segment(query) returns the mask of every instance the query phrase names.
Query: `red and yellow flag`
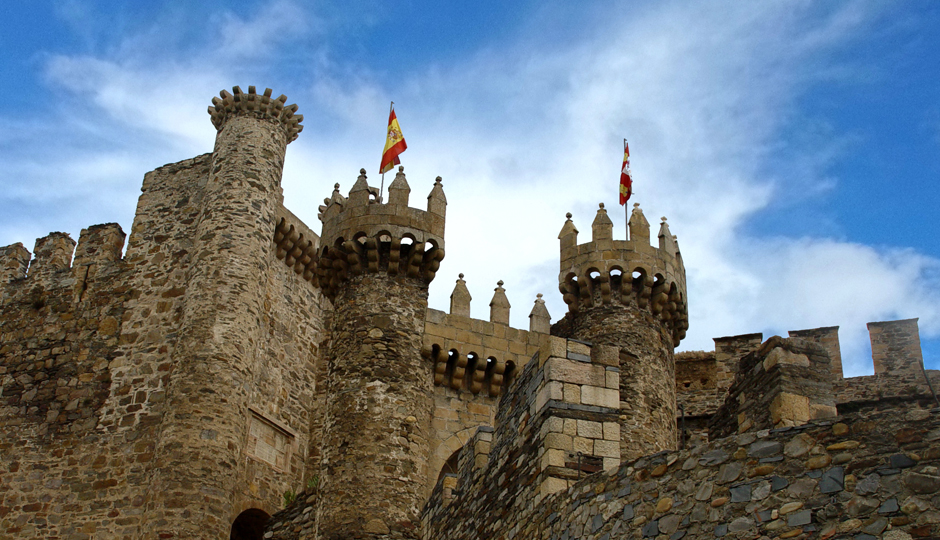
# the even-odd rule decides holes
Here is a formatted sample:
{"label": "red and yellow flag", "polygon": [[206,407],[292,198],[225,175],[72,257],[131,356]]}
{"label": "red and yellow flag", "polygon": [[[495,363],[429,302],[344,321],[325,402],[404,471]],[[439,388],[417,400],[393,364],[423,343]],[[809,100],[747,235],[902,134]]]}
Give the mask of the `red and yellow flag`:
{"label": "red and yellow flag", "polygon": [[398,156],[406,150],[407,146],[394,110],[394,104],[392,101],[389,118],[386,144],[384,149],[380,167],[380,174],[387,172],[400,163]]}
{"label": "red and yellow flag", "polygon": [[619,190],[620,194],[619,201],[621,205],[625,205],[632,194],[632,177],[629,162],[629,148],[626,139],[624,139],[624,155],[620,179],[620,185]]}

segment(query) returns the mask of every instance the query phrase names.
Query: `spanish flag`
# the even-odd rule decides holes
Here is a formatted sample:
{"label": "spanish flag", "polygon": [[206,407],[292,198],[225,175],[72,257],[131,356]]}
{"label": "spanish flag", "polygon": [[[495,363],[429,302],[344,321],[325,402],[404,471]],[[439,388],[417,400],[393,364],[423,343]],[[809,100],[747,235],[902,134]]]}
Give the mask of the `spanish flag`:
{"label": "spanish flag", "polygon": [[380,174],[387,172],[400,163],[398,156],[407,149],[407,145],[405,141],[396,115],[394,109],[394,104],[392,101],[389,118],[386,143],[383,154],[380,166]]}
{"label": "spanish flag", "polygon": [[625,205],[632,194],[632,177],[629,162],[629,147],[626,139],[624,139],[624,155],[620,179],[620,185],[619,190],[620,194],[619,201],[621,205]]}

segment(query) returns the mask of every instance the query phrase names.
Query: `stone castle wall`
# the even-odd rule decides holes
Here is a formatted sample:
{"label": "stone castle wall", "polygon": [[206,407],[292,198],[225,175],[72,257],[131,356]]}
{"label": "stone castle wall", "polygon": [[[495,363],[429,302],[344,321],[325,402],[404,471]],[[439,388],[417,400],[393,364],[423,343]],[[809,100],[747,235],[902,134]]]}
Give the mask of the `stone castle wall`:
{"label": "stone castle wall", "polygon": [[[73,260],[66,234],[40,240],[37,258],[51,252],[51,258],[34,261],[35,275],[24,276],[19,264],[0,290],[0,380],[2,403],[0,469],[0,537],[66,537],[83,534],[113,538],[136,538],[146,534],[143,518],[150,490],[156,442],[165,428],[166,397],[175,368],[173,352],[187,293],[187,276],[192,256],[194,226],[200,212],[202,192],[211,159],[209,154],[152,171],[146,175],[125,257],[113,253],[117,226],[93,227],[84,232]],[[232,499],[235,513],[247,508],[262,508],[271,514],[282,505],[283,491],[303,485],[313,474],[307,459],[319,442],[310,426],[316,425],[315,373],[328,303],[311,285],[283,266],[274,264],[263,283],[265,338],[258,345],[263,364],[253,371],[249,385],[251,407],[241,413],[239,422],[276,445],[286,441],[289,446],[280,450],[246,436],[237,468],[239,491]],[[194,437],[212,437],[213,422],[206,418]],[[198,502],[181,500],[181,512],[199,509]],[[23,249],[4,248],[15,261],[23,258]],[[236,516],[220,516],[227,529]],[[85,243],[85,234],[101,237]]]}
{"label": "stone castle wall", "polygon": [[628,462],[613,471],[596,473],[555,494],[541,495],[533,488],[519,490],[512,499],[492,485],[482,490],[465,487],[460,477],[452,490],[439,485],[427,507],[428,538],[447,540],[480,539],[573,539],[598,540],[637,538],[709,539],[720,538],[824,538],[893,539],[930,538],[940,534],[940,476],[937,465],[940,458],[940,409],[905,411],[882,411],[835,418],[794,428],[741,434],[684,450],[661,453]]}
{"label": "stone castle wall", "polygon": [[[495,432],[481,430],[461,451],[459,472],[441,479],[425,509],[426,538],[452,540],[487,538],[508,539],[715,538],[795,537],[916,538],[940,534],[940,476],[937,465],[940,455],[940,410],[915,408],[862,412],[776,429],[762,429],[753,422],[740,433],[677,451],[662,452],[559,484],[546,466],[559,439],[552,435],[554,420],[538,415],[540,378],[551,378],[536,356],[524,369],[512,395],[502,399]],[[775,338],[741,361],[742,374],[763,368],[769,358],[769,369],[810,368],[802,362],[789,362],[783,356],[811,355],[817,357],[816,376],[826,380],[832,374],[825,351],[812,343]],[[754,378],[771,395],[781,396],[781,389],[809,395],[816,390],[779,374],[773,379]],[[765,410],[769,418],[774,399],[746,404],[751,409]]]}

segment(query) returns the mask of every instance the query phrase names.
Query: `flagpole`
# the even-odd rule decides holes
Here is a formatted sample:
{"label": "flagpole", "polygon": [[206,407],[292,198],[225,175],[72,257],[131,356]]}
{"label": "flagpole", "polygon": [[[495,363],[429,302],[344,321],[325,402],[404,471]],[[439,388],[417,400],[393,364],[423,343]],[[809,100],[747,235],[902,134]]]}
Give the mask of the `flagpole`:
{"label": "flagpole", "polygon": [[[628,208],[626,202],[623,205],[625,213],[625,222],[626,236],[627,240],[630,240],[629,223],[629,213]],[[627,140],[628,139],[624,138],[624,150],[627,146]],[[618,188],[618,196],[619,194],[619,186]]]}
{"label": "flagpole", "polygon": [[[381,180],[380,189],[379,202],[380,200],[381,202],[384,189],[384,170],[381,174]],[[393,109],[394,101],[390,102],[390,116]]]}

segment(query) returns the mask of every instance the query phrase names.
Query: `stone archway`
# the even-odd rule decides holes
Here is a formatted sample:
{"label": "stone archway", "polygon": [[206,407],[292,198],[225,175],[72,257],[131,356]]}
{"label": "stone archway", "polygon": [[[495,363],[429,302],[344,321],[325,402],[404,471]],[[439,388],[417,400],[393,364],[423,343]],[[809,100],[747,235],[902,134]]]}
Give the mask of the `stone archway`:
{"label": "stone archway", "polygon": [[249,508],[239,514],[233,522],[230,536],[230,540],[262,540],[266,523],[270,519],[270,515],[263,510],[255,508]]}

